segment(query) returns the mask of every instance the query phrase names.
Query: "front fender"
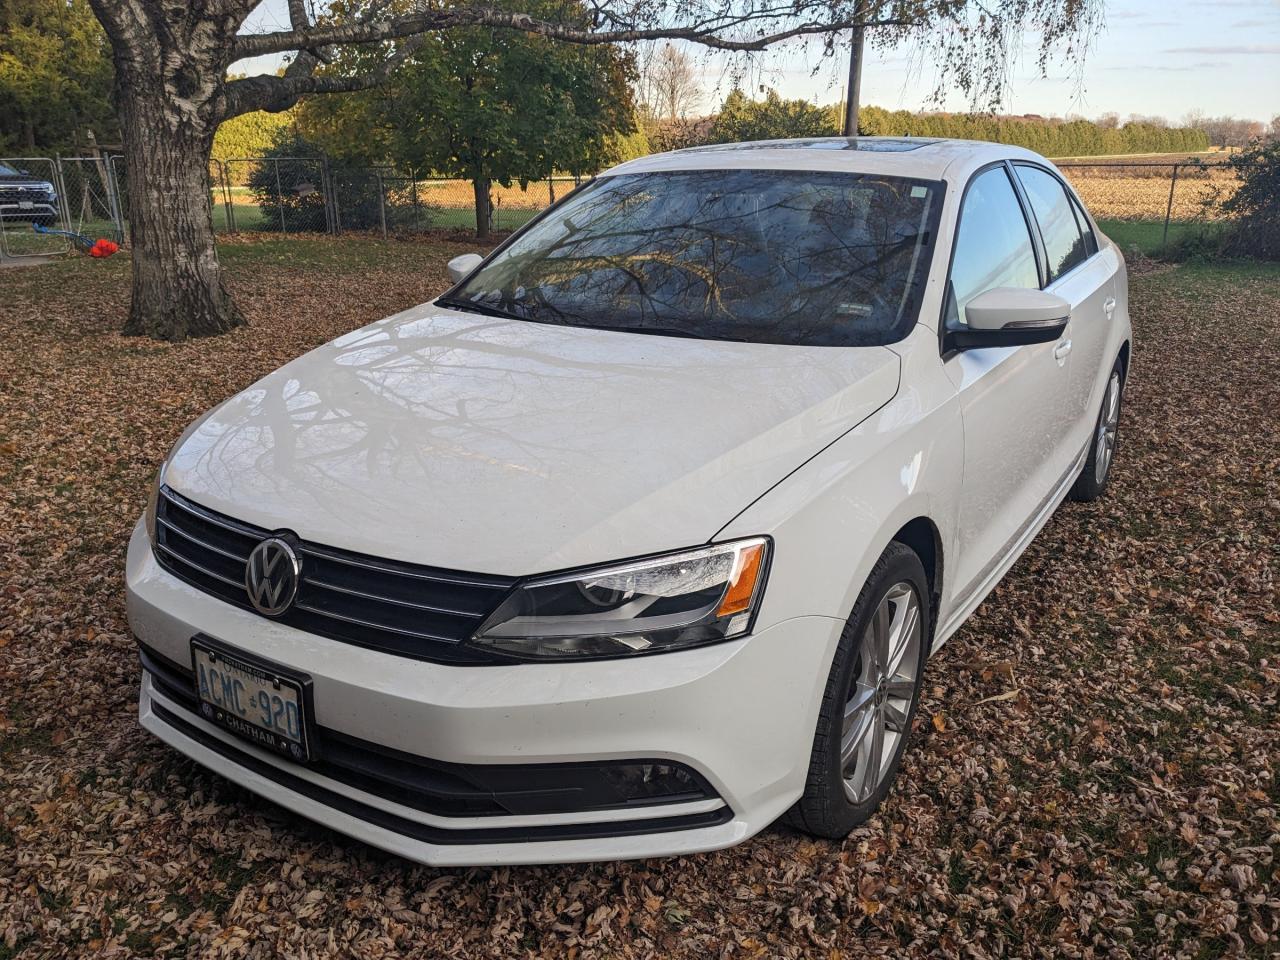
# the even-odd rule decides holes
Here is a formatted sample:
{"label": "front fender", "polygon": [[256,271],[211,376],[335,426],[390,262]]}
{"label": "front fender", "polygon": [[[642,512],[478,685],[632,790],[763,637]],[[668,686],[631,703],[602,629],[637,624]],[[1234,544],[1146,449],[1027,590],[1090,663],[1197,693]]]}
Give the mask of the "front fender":
{"label": "front fender", "polygon": [[943,556],[943,582],[936,585],[945,611],[950,587],[945,578],[945,558],[955,542],[958,494],[963,468],[963,428],[954,390],[938,363],[936,339],[930,334],[902,342],[904,361],[902,385],[894,399],[772,488],[719,531],[716,540],[768,533],[774,540],[774,556],[757,625],[760,629],[795,616],[817,615],[846,620],[874,563],[903,525],[918,517],[928,518],[937,529]]}

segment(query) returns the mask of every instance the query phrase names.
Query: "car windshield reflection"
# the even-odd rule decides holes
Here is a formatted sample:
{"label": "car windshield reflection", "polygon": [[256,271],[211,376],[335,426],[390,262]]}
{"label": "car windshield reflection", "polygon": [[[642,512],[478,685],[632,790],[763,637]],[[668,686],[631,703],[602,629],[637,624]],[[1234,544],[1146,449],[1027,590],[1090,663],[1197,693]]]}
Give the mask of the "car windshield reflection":
{"label": "car windshield reflection", "polygon": [[546,323],[709,339],[789,344],[855,346],[887,344],[900,339],[915,322],[944,189],[940,183],[867,174],[743,169],[653,172],[602,178],[578,192],[498,253],[444,303],[466,309]]}

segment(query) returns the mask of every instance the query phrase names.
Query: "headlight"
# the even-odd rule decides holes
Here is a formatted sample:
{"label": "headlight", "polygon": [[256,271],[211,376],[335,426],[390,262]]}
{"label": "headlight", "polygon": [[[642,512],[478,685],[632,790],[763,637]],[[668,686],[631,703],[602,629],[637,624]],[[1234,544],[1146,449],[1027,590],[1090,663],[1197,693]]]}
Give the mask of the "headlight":
{"label": "headlight", "polygon": [[537,578],[518,584],[477,633],[471,642],[523,658],[578,658],[623,656],[679,649],[738,637],[748,631],[761,597],[769,559],[769,540],[756,538],[545,578]]}

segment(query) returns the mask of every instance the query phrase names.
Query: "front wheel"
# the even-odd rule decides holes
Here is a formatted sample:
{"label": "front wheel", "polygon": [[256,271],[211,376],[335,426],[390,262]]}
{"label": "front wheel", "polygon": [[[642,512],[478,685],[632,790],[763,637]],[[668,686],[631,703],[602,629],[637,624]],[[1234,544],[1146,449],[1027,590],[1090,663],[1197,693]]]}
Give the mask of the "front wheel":
{"label": "front wheel", "polygon": [[785,817],[790,824],[815,836],[838,839],[869,818],[885,798],[895,777],[915,713],[931,629],[929,593],[923,567],[917,554],[902,544],[892,543],[878,560],[860,594],[840,640],[824,694],[804,794]]}
{"label": "front wheel", "polygon": [[1105,491],[1114,459],[1122,401],[1124,374],[1122,362],[1118,359],[1109,377],[1085,464],[1070,493],[1070,498],[1078,502],[1088,502],[1098,499]]}

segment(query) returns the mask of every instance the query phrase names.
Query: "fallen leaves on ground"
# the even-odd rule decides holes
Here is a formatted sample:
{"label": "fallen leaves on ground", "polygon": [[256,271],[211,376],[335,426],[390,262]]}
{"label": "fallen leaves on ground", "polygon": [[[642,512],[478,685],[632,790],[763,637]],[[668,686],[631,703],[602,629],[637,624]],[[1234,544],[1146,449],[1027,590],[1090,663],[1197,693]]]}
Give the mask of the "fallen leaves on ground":
{"label": "fallen leaves on ground", "polygon": [[128,295],[125,257],[5,271],[0,305],[0,558],[0,957],[93,956],[526,957],[1275,956],[1280,949],[1280,720],[1280,630],[1276,578],[1280,515],[1280,273],[1274,269],[1182,267],[1134,277],[1132,297],[1137,343],[1111,494],[1094,505],[1064,505],[977,614],[927,667],[924,701],[896,788],[879,814],[842,843],[816,841],[777,826],[730,850],[663,861],[438,871],[412,865],[307,823],[185,760],[136,725],[138,665],[125,620],[121,580],[125,542],[161,457],[189,420],[308,347],[440,291],[456,245],[280,240],[225,248],[233,290],[254,325],[218,339],[171,345],[118,337]]}

